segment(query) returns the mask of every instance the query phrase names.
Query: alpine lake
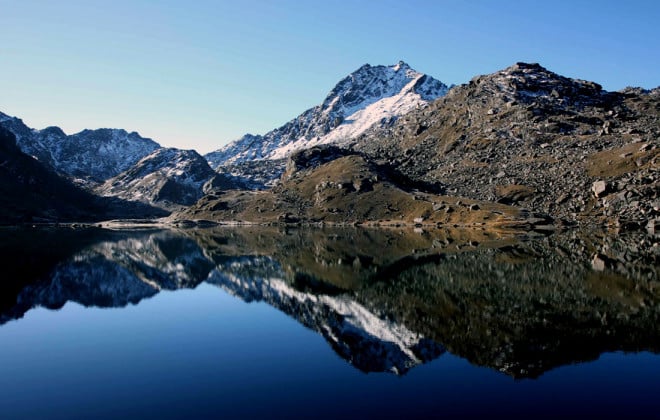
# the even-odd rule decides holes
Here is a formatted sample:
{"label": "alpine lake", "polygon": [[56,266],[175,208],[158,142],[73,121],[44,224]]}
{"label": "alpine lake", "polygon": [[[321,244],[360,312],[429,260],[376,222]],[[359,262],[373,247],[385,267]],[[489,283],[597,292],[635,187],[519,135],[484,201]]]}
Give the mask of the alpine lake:
{"label": "alpine lake", "polygon": [[16,228],[0,228],[0,257],[4,273],[0,282],[0,417],[4,419],[41,418],[427,418],[431,417],[588,418],[660,417],[660,276],[658,239],[644,232],[616,237],[597,232],[568,231],[545,235],[490,233],[484,230],[252,227],[186,229]]}

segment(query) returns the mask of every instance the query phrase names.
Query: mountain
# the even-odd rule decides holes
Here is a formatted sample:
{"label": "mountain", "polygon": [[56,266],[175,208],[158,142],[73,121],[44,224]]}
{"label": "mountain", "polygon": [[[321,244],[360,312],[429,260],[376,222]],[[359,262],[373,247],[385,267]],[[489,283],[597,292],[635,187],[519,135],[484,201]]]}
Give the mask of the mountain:
{"label": "mountain", "polygon": [[[399,116],[413,109],[424,106],[429,102],[445,94],[448,90],[447,86],[427,75],[417,72],[403,61],[391,66],[373,66],[366,64],[340,81],[331,91],[322,103],[306,111],[284,125],[263,135],[248,134],[218,150],[205,155],[214,169],[224,166],[230,166],[256,160],[275,160],[287,158],[294,151],[322,144],[346,144],[375,124],[388,124]],[[283,160],[279,168],[283,167]]]}
{"label": "mountain", "polygon": [[20,222],[55,221],[75,220],[79,221],[92,220],[101,212],[102,208],[92,195],[78,188],[49,169],[33,158],[25,154],[18,148],[14,134],[0,126],[0,224],[4,224]]}
{"label": "mountain", "polygon": [[203,157],[193,150],[182,150],[171,148],[160,148],[143,158],[127,170],[116,176],[109,179],[93,190],[99,195],[117,197],[131,201],[137,201],[156,205],[165,208],[174,208],[193,204],[203,195],[202,191],[204,184],[216,175]]}
{"label": "mountain", "polygon": [[[519,63],[494,73],[473,78],[469,83],[447,90],[446,86],[401,62],[393,66],[364,66],[340,81],[322,103],[279,128],[261,136],[248,135],[205,157],[219,173],[215,174],[195,152],[160,148],[156,142],[122,130],[85,130],[69,137],[56,127],[33,131],[18,119],[0,113],[0,124],[16,134],[18,145],[41,162],[115,200],[114,212],[121,214],[124,200],[136,200],[170,210],[190,205],[204,193],[208,194],[188,209],[173,216],[174,221],[205,220],[249,222],[414,223],[513,225],[538,227],[553,219],[560,224],[606,225],[618,229],[647,229],[656,233],[660,227],[659,183],[660,153],[660,88],[649,90],[630,88],[608,93],[598,83],[561,76],[535,63]],[[265,193],[235,190],[258,190],[266,186],[274,187]]]}
{"label": "mountain", "polygon": [[[106,201],[113,209],[112,214],[122,215],[121,203],[129,201],[143,203],[169,210],[192,204],[202,196],[203,185],[216,174],[196,151],[163,148],[157,143],[134,132],[129,133],[121,129],[108,129],[84,130],[77,134],[67,135],[58,127],[50,127],[40,130],[29,128],[20,119],[0,113],[0,126],[5,127],[16,135],[18,145],[25,153],[34,157],[44,165],[79,184],[94,194],[121,200]],[[130,210],[131,218],[142,213]],[[168,214],[156,209],[158,215]]]}
{"label": "mountain", "polygon": [[32,157],[25,154],[17,146],[14,134],[0,126],[0,224],[6,224],[44,222],[90,222],[113,218],[133,218],[137,217],[148,218],[168,215],[168,212],[143,203],[133,203],[114,197],[99,197],[71,182]]}
{"label": "mountain", "polygon": [[58,172],[76,179],[97,183],[102,182],[128,169],[142,158],[160,147],[159,144],[150,139],[141,137],[138,133],[134,132],[129,133],[121,129],[111,129],[105,128],[93,130],[84,130],[74,135],[67,135],[58,127],[50,127],[40,130],[32,129],[26,126],[21,119],[0,113],[0,125],[6,128],[15,134],[18,145],[23,152],[31,156]]}
{"label": "mountain", "polygon": [[537,64],[518,63],[503,70],[474,78],[469,83],[453,88],[447,95],[424,108],[413,110],[390,126],[374,128],[357,139],[354,148],[377,162],[390,164],[414,181],[444,185],[447,194],[479,200],[512,204],[548,214],[566,222],[605,223],[618,227],[643,227],[659,219],[658,188],[660,161],[660,89],[648,91],[632,87],[618,92],[607,92],[597,83],[561,76]]}

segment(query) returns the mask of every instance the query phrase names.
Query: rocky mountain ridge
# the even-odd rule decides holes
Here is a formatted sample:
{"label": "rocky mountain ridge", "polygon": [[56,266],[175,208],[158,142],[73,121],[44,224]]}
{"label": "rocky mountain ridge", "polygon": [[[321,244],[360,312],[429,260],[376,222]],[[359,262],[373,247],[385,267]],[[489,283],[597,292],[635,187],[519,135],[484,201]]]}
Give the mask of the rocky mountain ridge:
{"label": "rocky mountain ridge", "polygon": [[17,145],[15,136],[9,131],[0,126],[0,223],[4,224],[8,223],[25,221],[30,222],[41,220],[58,220],[64,218],[79,218],[83,220],[89,220],[89,215],[100,210],[93,196],[81,190],[42,165],[35,159],[21,152]]}
{"label": "rocky mountain ridge", "polygon": [[134,132],[129,133],[122,129],[114,129],[104,128],[93,130],[87,129],[72,135],[67,135],[58,127],[50,127],[40,130],[32,129],[25,125],[21,119],[0,113],[0,125],[8,129],[16,135],[18,145],[22,151],[62,174],[94,183],[102,182],[128,169],[144,157],[160,147],[158,143],[150,139],[141,137],[138,133]]}
{"label": "rocky mountain ridge", "polygon": [[0,126],[0,224],[32,223],[89,222],[118,217],[147,217],[164,216],[168,214],[145,204],[127,202],[117,198],[99,197],[83,189],[64,178],[32,157],[22,152],[17,145],[14,134]]}

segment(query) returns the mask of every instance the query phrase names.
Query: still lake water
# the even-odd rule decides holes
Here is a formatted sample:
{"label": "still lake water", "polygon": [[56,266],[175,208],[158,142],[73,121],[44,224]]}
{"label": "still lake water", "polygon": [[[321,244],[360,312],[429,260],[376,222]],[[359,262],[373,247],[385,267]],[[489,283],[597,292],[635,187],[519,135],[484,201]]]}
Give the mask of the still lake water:
{"label": "still lake water", "polygon": [[573,232],[537,238],[501,237],[478,231],[415,232],[411,230],[233,228],[131,231],[8,228],[0,230],[0,258],[5,274],[0,282],[0,418],[106,418],[146,416],[169,418],[196,417],[381,418],[479,415],[540,418],[573,417],[660,417],[660,283],[657,251],[640,245],[648,235],[616,239]]}

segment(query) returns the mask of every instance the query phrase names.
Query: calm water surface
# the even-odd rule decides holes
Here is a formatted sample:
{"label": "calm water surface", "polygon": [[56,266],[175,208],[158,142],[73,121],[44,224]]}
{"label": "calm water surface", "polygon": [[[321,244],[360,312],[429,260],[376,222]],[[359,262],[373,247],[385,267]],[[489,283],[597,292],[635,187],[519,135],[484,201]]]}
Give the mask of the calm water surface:
{"label": "calm water surface", "polygon": [[6,274],[0,282],[0,417],[5,418],[115,418],[120,416],[197,417],[358,417],[377,418],[476,415],[547,418],[560,416],[660,418],[660,289],[657,254],[640,244],[654,239],[644,235],[616,239],[574,232],[538,238],[501,237],[477,231],[417,231],[350,229],[320,230],[279,230],[274,227],[170,231],[40,230],[1,229],[0,256]]}

